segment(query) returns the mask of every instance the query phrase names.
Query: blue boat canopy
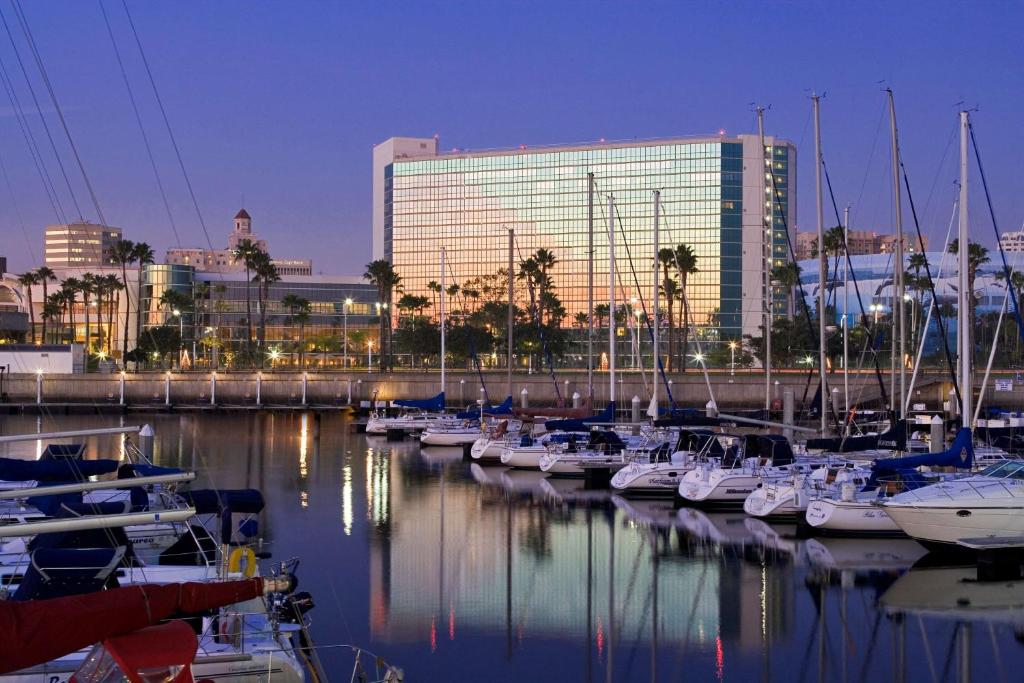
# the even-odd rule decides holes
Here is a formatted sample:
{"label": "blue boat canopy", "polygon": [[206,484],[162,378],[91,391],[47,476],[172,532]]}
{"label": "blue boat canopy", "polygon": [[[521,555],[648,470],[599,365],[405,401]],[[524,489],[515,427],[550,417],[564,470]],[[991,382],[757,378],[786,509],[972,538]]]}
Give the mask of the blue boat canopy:
{"label": "blue boat canopy", "polygon": [[118,460],[83,460],[59,458],[55,459],[27,460],[8,458],[0,458],[0,480],[16,481],[65,482],[84,481],[87,477],[114,472],[118,466]]}
{"label": "blue boat canopy", "polygon": [[915,469],[922,466],[943,467],[970,468],[973,464],[974,454],[972,434],[970,428],[961,428],[958,432],[949,449],[938,453],[929,453],[895,458],[877,459],[873,462],[873,469],[876,473],[880,471],[893,472],[903,470]]}
{"label": "blue boat canopy", "polygon": [[438,412],[445,410],[445,392],[442,391],[434,397],[427,399],[412,400],[406,399],[392,401],[393,405],[401,407],[420,409],[425,411]]}
{"label": "blue boat canopy", "polygon": [[606,407],[602,413],[585,418],[577,419],[549,420],[544,423],[546,431],[588,431],[590,424],[607,423],[613,423],[615,419],[616,402],[612,401]]}
{"label": "blue boat canopy", "polygon": [[149,464],[139,463],[129,463],[121,466],[118,470],[118,479],[127,479],[137,477],[143,477],[176,474],[181,474],[183,470],[173,467],[162,467]]}

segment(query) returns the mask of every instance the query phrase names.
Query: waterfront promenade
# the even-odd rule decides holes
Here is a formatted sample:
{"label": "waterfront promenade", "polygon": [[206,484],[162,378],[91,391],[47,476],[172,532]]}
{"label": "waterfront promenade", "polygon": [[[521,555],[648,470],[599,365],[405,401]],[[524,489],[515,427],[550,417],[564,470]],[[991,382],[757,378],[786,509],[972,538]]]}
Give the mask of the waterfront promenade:
{"label": "waterfront promenade", "polygon": [[[201,408],[343,407],[365,405],[375,396],[380,401],[408,398],[427,398],[440,390],[440,375],[436,372],[357,373],[273,371],[183,372],[103,373],[67,375],[28,373],[5,375],[2,390],[9,411],[42,406],[89,406],[130,409]],[[558,372],[553,382],[550,374],[514,374],[511,382],[515,405],[521,406],[524,394],[529,406],[552,406],[561,399],[570,406],[575,393],[584,402],[587,394],[587,372]],[[715,372],[708,375],[717,405],[721,410],[764,407],[765,376],[756,372]],[[671,375],[673,397],[678,406],[703,408],[708,400],[707,382],[701,372]],[[449,406],[464,406],[483,397],[479,374],[460,371],[447,373],[446,389]],[[792,389],[798,404],[804,396],[810,401],[818,383],[805,372],[786,371],[773,374],[773,399],[781,400],[784,390]],[[950,389],[946,375],[928,372],[919,378],[913,403],[925,403],[930,410],[940,408]],[[646,411],[651,377],[628,371],[618,373],[616,396],[621,407],[626,408],[634,396],[639,396]],[[872,376],[859,375],[850,379],[851,404],[873,408],[881,395]],[[1007,375],[1013,390],[989,393],[987,403],[1009,409],[1024,406],[1024,383],[1014,382],[1012,373]],[[490,403],[501,402],[509,392],[505,372],[483,373]],[[594,405],[603,406],[609,399],[608,375],[604,372],[594,372]],[[842,389],[841,374],[830,375],[830,387]],[[662,406],[669,405],[663,385],[658,388]],[[993,392],[994,380],[990,380],[988,392]]]}

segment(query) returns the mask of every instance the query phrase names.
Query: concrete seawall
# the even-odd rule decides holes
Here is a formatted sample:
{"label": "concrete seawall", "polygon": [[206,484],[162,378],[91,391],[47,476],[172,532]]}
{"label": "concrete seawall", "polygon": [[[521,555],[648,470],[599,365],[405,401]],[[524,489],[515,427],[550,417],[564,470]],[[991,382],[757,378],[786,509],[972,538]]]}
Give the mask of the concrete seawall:
{"label": "concrete seawall", "polygon": [[[378,400],[430,397],[439,391],[440,373],[306,373],[290,372],[220,372],[211,373],[145,373],[125,374],[52,375],[18,374],[5,377],[3,388],[8,404],[60,403],[103,404],[133,406],[190,405],[345,405],[370,400],[376,392]],[[587,392],[586,372],[558,373],[554,384],[548,374],[514,374],[512,388],[515,405],[519,405],[525,388],[530,406],[553,406],[560,397],[568,404],[576,391],[585,399]],[[752,373],[714,373],[709,377],[720,409],[763,407],[765,386],[763,375]],[[676,405],[702,408],[708,400],[708,389],[702,373],[692,372],[670,377]],[[447,380],[448,405],[464,406],[482,397],[478,374],[466,372],[448,372]],[[814,379],[809,387],[807,373],[784,372],[774,375],[773,398],[781,398],[784,389],[792,388],[798,403],[806,393],[810,401],[818,384]],[[913,400],[938,409],[951,388],[943,376],[929,374],[920,380]],[[649,394],[642,377],[636,373],[619,373],[616,394],[621,405],[627,405],[635,394],[645,402]],[[857,405],[870,406],[878,401],[879,391],[873,377],[858,377],[850,383]],[[989,394],[987,403],[1010,408],[1024,406],[1024,385],[1014,384],[1013,391]],[[505,373],[484,373],[490,402],[500,402],[507,394]],[[608,373],[594,373],[594,404],[600,406],[609,400]],[[662,405],[668,405],[663,385],[658,389]],[[841,385],[841,378],[833,376],[833,386]]]}

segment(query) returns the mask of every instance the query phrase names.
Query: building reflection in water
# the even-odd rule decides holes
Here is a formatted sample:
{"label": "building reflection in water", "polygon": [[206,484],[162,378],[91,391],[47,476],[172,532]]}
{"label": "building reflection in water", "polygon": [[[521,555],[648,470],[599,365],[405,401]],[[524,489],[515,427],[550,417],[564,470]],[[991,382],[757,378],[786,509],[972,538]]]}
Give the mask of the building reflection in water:
{"label": "building reflection in water", "polygon": [[[632,660],[636,643],[651,647],[651,669],[656,676],[659,646],[678,653],[672,676],[682,675],[680,657],[688,651],[706,653],[719,679],[727,670],[725,642],[756,652],[767,642],[787,637],[793,620],[793,584],[786,579],[790,560],[780,553],[754,551],[754,543],[724,545],[691,538],[676,523],[662,529],[640,524],[605,500],[590,498],[585,505],[551,505],[538,494],[542,479],[531,472],[498,471],[479,474],[495,484],[483,485],[468,480],[468,467],[460,463],[432,467],[415,456],[388,459],[377,449],[369,449],[366,457],[368,518],[377,530],[370,538],[370,621],[372,638],[392,643],[421,641],[437,649],[437,623],[449,622],[449,640],[454,640],[456,619],[462,630],[505,635],[507,658],[533,639],[584,639],[589,644],[587,658],[588,677],[592,676],[592,656],[610,673],[618,667],[617,659]],[[391,520],[383,534],[381,520]]]}

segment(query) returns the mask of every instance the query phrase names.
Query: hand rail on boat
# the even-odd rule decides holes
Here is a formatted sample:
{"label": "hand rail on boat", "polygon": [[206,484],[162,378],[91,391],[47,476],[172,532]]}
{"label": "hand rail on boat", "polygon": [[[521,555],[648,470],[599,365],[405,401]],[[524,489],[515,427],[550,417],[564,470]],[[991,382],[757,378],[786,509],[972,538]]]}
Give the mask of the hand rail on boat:
{"label": "hand rail on boat", "polygon": [[4,525],[0,525],[0,538],[23,537],[34,536],[38,534],[91,529],[100,529],[151,524],[181,522],[195,516],[196,512],[194,506],[178,510],[167,510],[109,515],[87,515],[70,518],[49,519]]}
{"label": "hand rail on boat", "polygon": [[0,491],[0,500],[25,498],[34,496],[72,493],[113,489],[125,489],[158,484],[166,484],[193,481],[196,476],[195,472],[187,471],[185,472],[105,481],[85,482],[47,486],[24,487]]}
{"label": "hand rail on boat", "polygon": [[44,440],[90,436],[137,433],[142,430],[144,425],[135,425],[136,426],[99,428],[54,432],[31,433],[0,436],[0,443],[7,443],[27,441]]}

